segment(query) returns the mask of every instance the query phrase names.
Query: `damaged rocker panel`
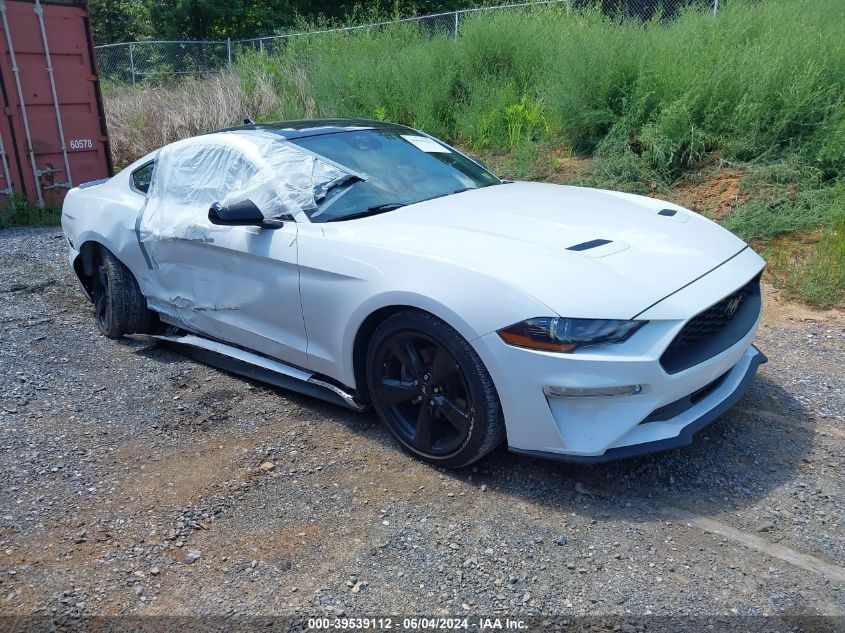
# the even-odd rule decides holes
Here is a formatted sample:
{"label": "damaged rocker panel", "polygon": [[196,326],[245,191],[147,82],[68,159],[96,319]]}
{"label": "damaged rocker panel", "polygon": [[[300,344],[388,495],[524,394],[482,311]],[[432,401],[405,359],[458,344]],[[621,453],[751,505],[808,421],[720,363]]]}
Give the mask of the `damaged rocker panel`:
{"label": "damaged rocker panel", "polygon": [[191,334],[179,336],[155,335],[146,337],[177,348],[182,352],[199,361],[245,377],[310,396],[357,411],[362,411],[368,408],[352,395],[340,387],[324,380],[312,373],[234,346]]}

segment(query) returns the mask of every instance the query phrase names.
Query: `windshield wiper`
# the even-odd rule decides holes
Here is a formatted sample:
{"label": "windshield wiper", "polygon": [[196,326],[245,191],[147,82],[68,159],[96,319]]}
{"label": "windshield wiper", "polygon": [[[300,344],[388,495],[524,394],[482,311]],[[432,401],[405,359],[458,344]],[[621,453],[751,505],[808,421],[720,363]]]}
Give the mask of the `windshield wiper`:
{"label": "windshield wiper", "polygon": [[370,206],[366,210],[355,213],[328,219],[326,222],[333,222],[359,218],[387,212],[406,206],[406,203],[391,202]]}
{"label": "windshield wiper", "polygon": [[479,187],[463,187],[458,189],[444,193],[440,194],[418,201],[419,202],[425,202],[439,198],[445,197],[456,194],[471,190],[477,189]]}
{"label": "windshield wiper", "polygon": [[341,187],[343,187],[365,181],[364,179],[354,174],[351,174],[337,179],[328,186],[319,198],[315,199],[318,203],[323,201],[328,197],[329,193]]}

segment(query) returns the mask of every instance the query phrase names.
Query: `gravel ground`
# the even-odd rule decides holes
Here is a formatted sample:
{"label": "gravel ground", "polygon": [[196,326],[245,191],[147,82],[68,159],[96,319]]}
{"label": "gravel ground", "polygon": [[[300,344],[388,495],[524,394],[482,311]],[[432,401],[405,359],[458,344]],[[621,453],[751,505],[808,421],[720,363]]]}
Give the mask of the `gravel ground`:
{"label": "gravel ground", "polygon": [[0,616],[46,615],[56,619],[118,614],[235,615],[483,614],[491,615],[806,614],[845,615],[845,416],[845,313],[812,311],[778,301],[771,289],[758,345],[770,358],[745,398],[723,418],[697,435],[693,446],[659,455],[592,467],[528,460],[499,450],[473,468],[451,473],[430,467],[402,453],[371,414],[359,414],[235,377],[138,340],[110,341],[97,333],[91,312],[65,260],[59,229],[21,229],[0,231]]}

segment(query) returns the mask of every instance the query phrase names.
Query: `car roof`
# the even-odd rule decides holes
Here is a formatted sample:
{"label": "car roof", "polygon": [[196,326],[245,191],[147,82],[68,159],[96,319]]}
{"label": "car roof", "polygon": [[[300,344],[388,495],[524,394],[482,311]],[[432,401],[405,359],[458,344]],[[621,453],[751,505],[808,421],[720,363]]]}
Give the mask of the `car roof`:
{"label": "car roof", "polygon": [[387,122],[362,119],[311,119],[284,121],[265,123],[253,123],[217,130],[213,133],[235,131],[262,131],[276,134],[283,138],[288,140],[366,129],[374,129],[407,132],[413,130],[405,126]]}

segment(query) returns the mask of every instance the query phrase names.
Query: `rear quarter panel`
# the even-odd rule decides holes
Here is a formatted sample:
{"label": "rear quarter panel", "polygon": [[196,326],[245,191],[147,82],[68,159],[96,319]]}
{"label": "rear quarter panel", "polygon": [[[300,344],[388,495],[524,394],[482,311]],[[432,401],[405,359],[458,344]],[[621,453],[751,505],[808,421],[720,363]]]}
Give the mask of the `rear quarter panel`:
{"label": "rear quarter panel", "polygon": [[129,177],[134,167],[143,163],[143,159],[103,183],[82,188],[76,187],[69,191],[63,203],[61,221],[63,230],[74,250],[78,251],[88,242],[96,242],[106,247],[133,272],[144,294],[148,296],[149,290],[155,286],[138,242],[135,224],[146,198],[130,188]]}

